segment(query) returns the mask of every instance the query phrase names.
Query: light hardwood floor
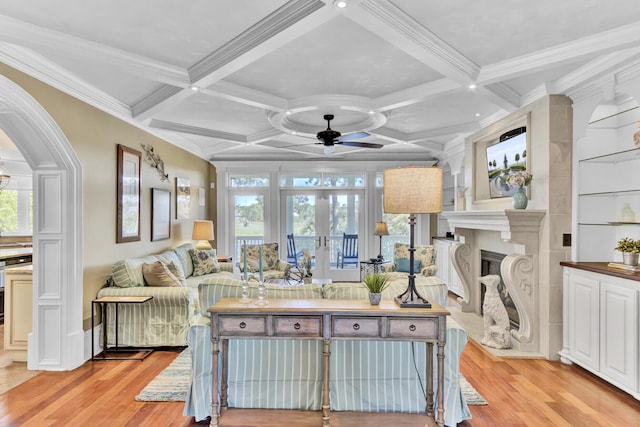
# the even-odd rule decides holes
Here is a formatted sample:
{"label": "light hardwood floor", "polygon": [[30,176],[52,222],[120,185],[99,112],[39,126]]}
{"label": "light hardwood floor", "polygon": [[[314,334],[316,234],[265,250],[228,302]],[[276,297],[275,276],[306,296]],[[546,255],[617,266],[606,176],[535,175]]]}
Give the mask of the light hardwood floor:
{"label": "light hardwood floor", "polygon": [[[464,351],[461,362],[461,372],[488,401],[488,406],[470,406],[473,419],[460,424],[459,427],[540,426],[640,426],[640,402],[576,366],[568,366],[554,361],[523,359],[496,359],[471,340]],[[182,416],[183,402],[136,402],[134,398],[140,390],[179,354],[179,350],[163,350],[155,352],[144,361],[88,362],[72,372],[43,372],[0,396],[0,426],[15,426],[205,426],[207,422],[195,423],[193,418]],[[301,411],[240,410],[232,408],[222,419],[222,425],[238,427],[253,426],[294,427],[321,426],[320,413],[306,413]],[[334,427],[380,427],[424,427],[426,417],[406,414],[336,414]]]}

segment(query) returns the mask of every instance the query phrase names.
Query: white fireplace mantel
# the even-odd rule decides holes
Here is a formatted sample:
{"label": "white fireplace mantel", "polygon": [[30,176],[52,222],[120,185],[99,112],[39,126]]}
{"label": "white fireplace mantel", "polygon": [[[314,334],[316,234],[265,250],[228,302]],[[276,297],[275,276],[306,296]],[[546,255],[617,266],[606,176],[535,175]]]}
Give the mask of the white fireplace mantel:
{"label": "white fireplace mantel", "polygon": [[545,210],[512,209],[510,210],[487,210],[465,211],[454,211],[442,212],[440,215],[447,220],[451,229],[459,228],[463,229],[486,230],[500,232],[502,239],[509,242],[523,243],[524,238],[523,233],[539,233],[540,222],[546,213]]}

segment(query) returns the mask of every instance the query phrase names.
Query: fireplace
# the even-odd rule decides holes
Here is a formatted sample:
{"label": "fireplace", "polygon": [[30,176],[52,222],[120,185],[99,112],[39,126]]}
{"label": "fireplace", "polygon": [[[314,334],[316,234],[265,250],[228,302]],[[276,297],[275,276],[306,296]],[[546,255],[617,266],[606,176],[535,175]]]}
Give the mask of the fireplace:
{"label": "fireplace", "polygon": [[[498,289],[501,299],[505,307],[510,321],[511,329],[518,329],[520,321],[517,309],[514,302],[509,293],[502,279],[501,272],[501,264],[506,255],[499,253],[485,250],[481,250],[481,276],[492,275],[496,275],[501,277],[501,280]],[[486,286],[480,282],[481,289],[480,298],[481,298],[480,305],[481,315],[483,315],[484,298],[486,291]]]}
{"label": "fireplace", "polygon": [[[510,315],[519,325],[511,327],[512,345],[513,350],[535,355],[543,354],[547,357],[551,357],[548,348],[541,349],[541,343],[547,343],[549,338],[546,330],[542,331],[540,323],[541,314],[546,307],[540,300],[540,251],[539,246],[541,221],[546,212],[532,209],[520,210],[507,209],[492,211],[452,211],[441,214],[448,220],[451,229],[458,238],[458,243],[451,246],[450,253],[451,261],[464,289],[464,296],[457,299],[462,312],[477,315],[482,322],[480,277],[489,274],[499,275],[509,297],[504,303]],[[486,271],[482,269],[481,254],[482,250],[499,254],[499,258],[489,264]]]}

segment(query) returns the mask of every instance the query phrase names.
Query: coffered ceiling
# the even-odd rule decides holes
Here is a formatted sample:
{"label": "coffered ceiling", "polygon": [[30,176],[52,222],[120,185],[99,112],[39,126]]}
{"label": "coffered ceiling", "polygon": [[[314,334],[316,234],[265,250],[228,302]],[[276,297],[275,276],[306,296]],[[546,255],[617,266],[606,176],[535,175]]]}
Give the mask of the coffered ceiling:
{"label": "coffered ceiling", "polygon": [[575,94],[621,72],[640,67],[640,9],[636,0],[589,0],[487,1],[349,0],[345,8],[337,8],[333,0],[108,0],[0,0],[0,60],[84,101],[143,128],[207,160],[328,159],[314,135],[327,127],[323,114],[335,114],[331,127],[343,133],[366,131],[371,135],[361,140],[385,145],[380,149],[339,146],[329,158],[337,160],[441,160],[469,134],[545,94]]}

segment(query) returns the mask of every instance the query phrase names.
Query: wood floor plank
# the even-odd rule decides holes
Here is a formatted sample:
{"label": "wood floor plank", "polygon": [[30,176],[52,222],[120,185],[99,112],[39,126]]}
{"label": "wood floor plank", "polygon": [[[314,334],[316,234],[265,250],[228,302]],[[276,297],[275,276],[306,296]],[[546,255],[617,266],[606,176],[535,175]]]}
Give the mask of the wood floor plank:
{"label": "wood floor plank", "polygon": [[[470,406],[472,419],[459,424],[458,427],[504,427],[558,426],[640,426],[640,403],[632,397],[579,367],[546,360],[497,358],[484,350],[480,344],[470,341],[462,354],[460,371],[488,402],[488,406]],[[145,385],[174,360],[182,349],[162,349],[153,353],[143,362],[122,361],[88,362],[71,372],[43,372],[0,396],[0,425],[9,426],[126,427],[200,427],[208,425],[206,421],[198,423],[191,417],[183,417],[184,402],[136,402],[135,397]],[[322,426],[320,412],[243,409],[231,409],[222,417],[222,426],[268,426],[289,427]],[[413,414],[386,414],[332,413],[332,427],[425,427],[426,416]]]}

